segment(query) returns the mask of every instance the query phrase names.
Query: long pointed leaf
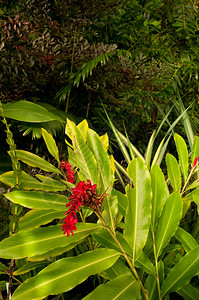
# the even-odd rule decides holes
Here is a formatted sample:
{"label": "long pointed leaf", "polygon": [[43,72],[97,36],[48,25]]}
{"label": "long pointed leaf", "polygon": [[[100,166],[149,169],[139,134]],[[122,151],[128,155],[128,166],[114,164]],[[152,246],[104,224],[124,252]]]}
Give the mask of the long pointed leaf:
{"label": "long pointed leaf", "polygon": [[55,262],[48,266],[40,272],[34,277],[26,281],[17,289],[13,295],[12,300],[20,300],[22,299],[31,300],[34,294],[34,298],[44,298],[49,295],[53,295],[62,293],[67,291],[71,289],[85,280],[91,275],[99,273],[113,265],[118,258],[120,254],[113,250],[107,249],[98,249],[80,255],[76,257],[70,257],[61,259]]}
{"label": "long pointed leaf", "polygon": [[148,234],[151,217],[151,199],[152,195],[150,181],[150,176],[148,171],[144,163],[140,158],[136,158],[129,164],[128,169],[129,176],[132,178],[133,183],[135,187],[131,189],[128,185],[126,191],[127,192],[128,204],[125,221],[125,225],[124,236],[127,241],[132,249],[134,262],[139,255],[146,242]]}
{"label": "long pointed leaf", "polygon": [[60,224],[53,226],[46,227],[33,229],[32,230],[19,232],[12,236],[5,239],[0,243],[0,257],[5,258],[10,258],[16,259],[35,255],[39,255],[55,248],[59,247],[63,247],[82,239],[97,229],[101,228],[101,226],[96,224],[88,223],[78,223],[76,232],[74,230],[74,236],[71,235],[68,237],[64,235],[61,229],[61,225]]}
{"label": "long pointed leaf", "polygon": [[155,243],[156,247],[157,257],[159,256],[163,248],[164,248],[171,238],[175,233],[179,224],[180,220],[182,216],[183,203],[179,192],[176,191],[169,196],[165,203],[158,227],[155,236]]}
{"label": "long pointed leaf", "polygon": [[101,285],[98,287],[91,293],[87,296],[82,299],[87,300],[100,300],[103,298],[104,300],[108,300],[113,299],[111,300],[116,300],[133,299],[131,300],[137,299],[137,297],[140,293],[140,286],[139,282],[134,279],[133,276],[129,275],[122,275],[105,284]]}
{"label": "long pointed leaf", "polygon": [[199,246],[189,252],[172,268],[164,282],[161,289],[162,295],[163,296],[174,291],[176,291],[183,287],[190,281],[192,277],[196,276],[199,272]]}

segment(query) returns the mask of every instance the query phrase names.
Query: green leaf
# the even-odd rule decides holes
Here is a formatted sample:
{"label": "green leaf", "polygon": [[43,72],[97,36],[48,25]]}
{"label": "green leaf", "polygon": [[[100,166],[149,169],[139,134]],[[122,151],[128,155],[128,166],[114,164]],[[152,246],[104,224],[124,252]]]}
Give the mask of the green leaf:
{"label": "green leaf", "polygon": [[83,239],[80,239],[73,243],[71,243],[68,245],[64,247],[59,247],[53,248],[53,249],[43,253],[42,254],[29,257],[28,256],[28,261],[35,262],[42,261],[49,258],[56,257],[62,255],[62,254],[67,252],[74,248],[77,244],[81,243]]}
{"label": "green leaf", "polygon": [[117,196],[118,198],[118,209],[119,211],[122,215],[123,216],[127,215],[126,214],[127,207],[128,203],[128,199],[127,199],[126,195],[125,195],[119,191],[113,188],[112,190],[112,194],[113,196]]}
{"label": "green leaf", "polygon": [[62,122],[64,121],[58,116],[50,112],[41,106],[34,103],[22,100],[14,103],[11,103],[3,104],[3,110],[5,117],[14,119],[19,121],[28,122],[38,123],[43,122],[47,122],[55,120]]}
{"label": "green leaf", "polygon": [[184,140],[181,136],[176,133],[174,135],[174,139],[176,144],[179,160],[179,161],[183,175],[184,175],[184,179],[186,180],[188,172],[188,153],[187,146]]}
{"label": "green leaf", "polygon": [[89,129],[87,135],[87,139],[89,148],[90,148],[94,155],[97,162],[98,172],[100,179],[97,183],[98,183],[97,189],[100,194],[106,192],[107,196],[108,197],[105,197],[103,202],[103,206],[108,215],[109,218],[108,223],[111,229],[114,230],[114,216],[116,215],[117,211],[117,198],[115,198],[115,201],[110,201],[112,200],[110,196],[114,180],[114,172],[110,162],[109,157],[102,144],[98,135],[93,130]]}
{"label": "green leaf", "polygon": [[184,287],[190,281],[192,277],[196,276],[199,272],[199,246],[189,252],[172,268],[164,282],[161,289],[162,295],[163,296],[174,291],[176,291]]}
{"label": "green leaf", "polygon": [[[102,229],[92,234],[94,238],[98,243],[107,248],[113,249],[117,250],[117,251],[122,253],[122,251],[121,250],[107,230]],[[116,235],[117,238],[120,243],[127,254],[132,255],[132,252],[128,244],[121,233],[117,232]]]}
{"label": "green leaf", "polygon": [[153,229],[155,228],[158,220],[162,212],[163,207],[167,198],[169,194],[167,186],[165,182],[164,175],[161,170],[159,166],[155,164],[152,168],[150,173],[151,177],[152,197],[152,203],[151,220],[151,224]]}
{"label": "green leaf", "polygon": [[138,259],[136,260],[135,265],[137,267],[143,270],[147,273],[150,274],[155,274],[155,268],[154,266],[146,254],[142,251]]}
{"label": "green leaf", "polygon": [[61,224],[56,225],[52,226],[33,229],[32,230],[19,232],[3,240],[0,244],[0,257],[5,258],[10,258],[16,259],[31,256],[39,255],[55,248],[61,247],[65,247],[72,243],[74,243],[81,240],[91,233],[102,227],[96,224],[88,223],[80,223],[76,225],[78,230],[74,231],[74,236],[71,235],[68,237],[64,235],[61,229]]}
{"label": "green leaf", "polygon": [[151,217],[151,199],[152,195],[150,181],[150,177],[149,172],[141,158],[136,158],[128,165],[128,171],[129,175],[132,179],[135,187],[131,188],[127,186],[126,190],[128,201],[128,206],[126,214],[124,236],[126,240],[130,246],[133,252],[133,261],[135,261],[137,257],[139,257],[140,253],[146,242],[149,230],[150,223]]}
{"label": "green leaf", "polygon": [[85,140],[84,134],[81,131],[72,121],[68,120],[67,119],[66,132],[72,141],[73,149],[75,150],[70,150],[72,149],[68,148],[69,158],[69,162],[75,166],[77,166],[85,176],[85,180],[88,179],[93,183],[91,184],[95,184],[98,182],[97,163],[93,153],[92,152],[89,148],[87,143]]}
{"label": "green leaf", "polygon": [[51,263],[47,261],[43,261],[41,262],[31,262],[24,265],[20,268],[13,272],[14,277],[15,276],[27,273],[28,272],[37,268],[44,267],[49,264]]}
{"label": "green leaf", "polygon": [[49,295],[59,294],[67,291],[71,289],[85,280],[91,275],[99,273],[113,265],[118,258],[120,254],[113,250],[107,249],[98,249],[80,255],[76,257],[70,257],[61,259],[51,264],[41,271],[35,277],[31,278],[23,283],[14,293],[12,297],[13,300],[22,300],[20,299],[32,300],[33,294],[35,298],[43,298]]}
{"label": "green leaf", "polygon": [[175,235],[176,239],[180,241],[180,242],[184,248],[186,252],[190,252],[188,251],[192,250],[198,246],[198,244],[196,240],[194,239],[192,235],[187,232],[182,228],[179,227],[176,232]]}
{"label": "green leaf", "polygon": [[199,156],[199,137],[197,136],[195,136],[193,145],[193,149],[191,157],[191,164],[193,165],[195,158]]}
{"label": "green leaf", "polygon": [[175,192],[176,191],[180,191],[181,187],[181,174],[179,166],[177,161],[174,156],[168,153],[166,156],[166,162],[168,175],[172,186]]}
{"label": "green leaf", "polygon": [[57,160],[58,164],[60,163],[59,158],[59,151],[55,141],[51,134],[49,134],[44,128],[40,129],[42,130],[42,135],[48,149],[48,150],[53,157]]}
{"label": "green leaf", "polygon": [[130,269],[131,268],[128,268],[123,260],[119,258],[111,267],[103,272],[102,277],[105,273],[105,278],[109,277],[107,278],[110,280],[111,280],[121,275],[131,275],[132,277],[132,273]]}
{"label": "green leaf", "polygon": [[145,154],[145,161],[148,168],[150,168],[151,157],[154,143],[155,139],[155,136],[156,132],[154,131],[151,136],[149,141],[147,147]]}
{"label": "green leaf", "polygon": [[157,230],[155,236],[155,241],[157,258],[159,256],[162,250],[167,244],[171,238],[175,233],[179,224],[180,220],[182,216],[183,203],[179,192],[177,191],[171,194],[166,201],[163,210]]}
{"label": "green leaf", "polygon": [[45,171],[49,172],[53,172],[59,174],[61,174],[61,171],[51,164],[38,156],[34,154],[27,151],[21,150],[15,150],[16,152],[17,158],[25,163],[30,166],[39,168]]}
{"label": "green leaf", "polygon": [[[66,190],[66,186],[59,182],[58,181],[46,176],[40,175],[36,175],[36,177],[40,180],[38,180],[26,173],[23,170],[20,176],[21,183],[20,185],[21,189],[28,190],[39,190],[53,192],[62,191]],[[10,171],[0,175],[0,181],[7,185],[11,186],[9,187],[14,187],[16,183],[16,180],[14,176],[14,171]]]}
{"label": "green leaf", "polygon": [[48,223],[55,219],[60,219],[64,217],[64,213],[62,209],[62,211],[50,210],[32,210],[28,212],[19,220],[19,229],[20,231],[24,230],[28,230],[34,228],[36,228],[40,226]]}
{"label": "green leaf", "polygon": [[129,299],[137,299],[137,297],[140,293],[140,286],[139,282],[134,279],[133,276],[129,275],[122,275],[110,281],[105,284],[99,286],[91,293],[82,299],[87,300],[102,300],[100,299],[108,300],[112,299],[116,300],[116,299],[120,300]]}
{"label": "green leaf", "polygon": [[184,300],[194,300],[199,299],[199,289],[190,284],[185,285],[184,287],[177,291],[178,294],[183,297]]}
{"label": "green leaf", "polygon": [[5,194],[6,199],[7,198],[13,202],[32,209],[51,210],[56,210],[61,211],[61,210],[65,211],[66,209],[66,204],[68,201],[68,197],[62,195],[50,193],[46,193],[34,191],[16,191]]}

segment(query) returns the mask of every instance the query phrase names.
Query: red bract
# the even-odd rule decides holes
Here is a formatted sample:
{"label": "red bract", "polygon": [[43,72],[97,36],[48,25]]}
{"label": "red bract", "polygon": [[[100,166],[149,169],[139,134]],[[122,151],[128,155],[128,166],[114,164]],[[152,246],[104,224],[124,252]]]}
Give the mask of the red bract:
{"label": "red bract", "polygon": [[65,206],[69,209],[65,212],[66,217],[63,222],[62,229],[63,227],[64,235],[67,231],[67,236],[69,236],[70,232],[73,234],[73,230],[77,230],[75,225],[77,221],[76,212],[78,210],[84,205],[94,210],[99,211],[102,202],[105,195],[99,196],[97,196],[96,191],[97,184],[91,185],[91,180],[87,180],[87,183],[83,182],[85,181],[80,181],[75,188],[72,189],[72,194],[69,198],[69,202]]}
{"label": "red bract", "polygon": [[66,162],[67,161],[62,160],[60,164],[60,165],[63,170],[65,169],[67,173],[67,181],[71,183],[74,183],[74,172],[71,167],[70,163]]}
{"label": "red bract", "polygon": [[193,163],[192,169],[195,168],[196,165],[198,161],[198,157],[196,157],[194,161],[194,165]]}
{"label": "red bract", "polygon": [[67,237],[69,237],[70,233],[73,235],[74,235],[73,231],[78,229],[76,227],[75,225],[77,222],[78,221],[76,217],[71,214],[69,215],[64,219],[63,224],[61,227],[62,227],[62,230],[64,234],[65,235],[67,231]]}

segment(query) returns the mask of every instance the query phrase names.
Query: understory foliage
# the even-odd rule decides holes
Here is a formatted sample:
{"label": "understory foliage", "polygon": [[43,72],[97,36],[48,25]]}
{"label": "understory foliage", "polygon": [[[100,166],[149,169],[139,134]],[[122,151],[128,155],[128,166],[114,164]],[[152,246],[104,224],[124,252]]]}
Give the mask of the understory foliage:
{"label": "understory foliage", "polygon": [[[10,146],[10,154],[13,164],[13,170],[0,175],[0,181],[13,189],[4,195],[11,203],[13,215],[11,222],[10,236],[0,242],[1,272],[9,284],[8,297],[12,292],[12,299],[43,299],[53,294],[58,300],[62,296],[71,298],[75,287],[81,284],[81,298],[86,299],[154,299],[168,299],[173,291],[185,299],[198,299],[199,294],[198,285],[199,254],[198,223],[199,192],[198,173],[199,139],[196,135],[192,146],[191,156],[183,138],[177,134],[173,135],[178,157],[166,153],[166,170],[164,174],[158,163],[148,164],[145,158],[134,153],[134,158],[128,162],[124,189],[115,178],[115,161],[113,156],[108,154],[109,140],[107,134],[100,136],[93,130],[89,128],[86,119],[77,125],[73,121],[67,120],[66,129],[68,152],[68,162],[60,161],[59,150],[52,135],[42,128],[42,135],[48,150],[55,161],[55,165],[28,151],[16,149],[8,124],[3,117],[3,122],[6,127],[7,139]],[[21,169],[19,162],[37,169],[38,173],[33,177]],[[83,289],[89,279],[91,283],[88,289]]]}
{"label": "understory foliage", "polygon": [[[94,128],[102,131],[105,127],[103,120],[99,116],[99,111],[103,116],[102,101],[112,119],[118,123],[118,129],[122,131],[124,121],[129,130],[131,138],[141,144],[159,121],[160,114],[157,107],[160,106],[167,111],[181,96],[186,107],[193,103],[189,111],[193,125],[198,128],[198,52],[199,48],[198,27],[198,1],[177,0],[173,1],[162,0],[132,1],[84,1],[15,0],[1,3],[0,17],[1,39],[1,91],[5,97],[5,101],[14,101],[24,99],[31,101],[47,102],[67,111],[76,117],[88,118]],[[142,139],[139,134],[140,128],[144,129],[146,133]]]}

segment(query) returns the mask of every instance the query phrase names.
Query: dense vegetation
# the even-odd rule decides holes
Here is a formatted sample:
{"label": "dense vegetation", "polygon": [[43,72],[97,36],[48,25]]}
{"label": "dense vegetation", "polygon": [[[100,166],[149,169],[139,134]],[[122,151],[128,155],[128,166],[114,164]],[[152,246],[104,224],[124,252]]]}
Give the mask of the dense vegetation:
{"label": "dense vegetation", "polygon": [[[0,133],[0,176],[2,196],[1,211],[2,218],[1,235],[4,240],[0,243],[1,271],[4,279],[0,283],[0,300],[5,294],[5,280],[9,281],[8,296],[21,284],[13,299],[20,299],[25,292],[31,300],[31,295],[23,283],[29,277],[29,288],[34,287],[39,298],[51,299],[49,295],[56,295],[54,299],[81,299],[100,286],[88,299],[99,297],[110,289],[114,291],[115,284],[125,289],[124,282],[131,282],[134,277],[136,281],[128,292],[135,295],[135,299],[172,299],[177,296],[186,299],[198,299],[198,260],[188,274],[183,267],[198,257],[199,227],[198,209],[199,201],[197,156],[199,156],[198,122],[199,16],[199,6],[196,0],[144,0],[140,1],[106,0],[79,1],[75,0],[15,0],[0,2],[0,86],[1,118]],[[80,230],[74,236],[64,237],[59,231],[65,205],[76,184],[67,181],[68,168],[75,172],[75,183],[83,182],[92,195],[89,203],[82,201],[80,205],[88,206],[93,212],[83,209],[77,217]],[[71,268],[75,268],[69,260],[75,255],[86,275],[79,281],[75,279],[72,285],[64,289],[50,289],[40,293],[35,281],[44,279],[45,270],[52,270],[59,276],[56,261],[71,263]],[[107,256],[107,265],[98,267],[98,272],[84,264],[95,257],[104,257],[103,248],[117,259],[122,254],[118,261]],[[10,250],[16,243],[15,237],[5,238],[16,233],[21,241],[28,240],[26,225],[35,246],[30,249],[23,243],[23,249]],[[55,234],[58,240],[38,246],[38,236]],[[130,219],[136,220],[135,211],[148,221],[133,223],[140,228],[133,234],[130,229]],[[133,209],[129,203],[141,183],[144,191],[136,196],[138,207]],[[179,213],[173,214],[166,230],[164,226],[170,214],[170,206]],[[115,268],[127,277],[122,278],[113,275]],[[156,188],[161,198],[158,209],[156,205]],[[98,197],[104,198],[103,213]],[[169,281],[177,279],[173,288]],[[64,163],[67,158],[72,167]],[[87,180],[98,187],[89,186]],[[105,282],[105,291],[100,284]],[[58,197],[52,202],[52,195]],[[112,236],[113,242],[107,242]],[[79,287],[74,287],[85,280]],[[98,218],[101,223],[96,224]]]}

